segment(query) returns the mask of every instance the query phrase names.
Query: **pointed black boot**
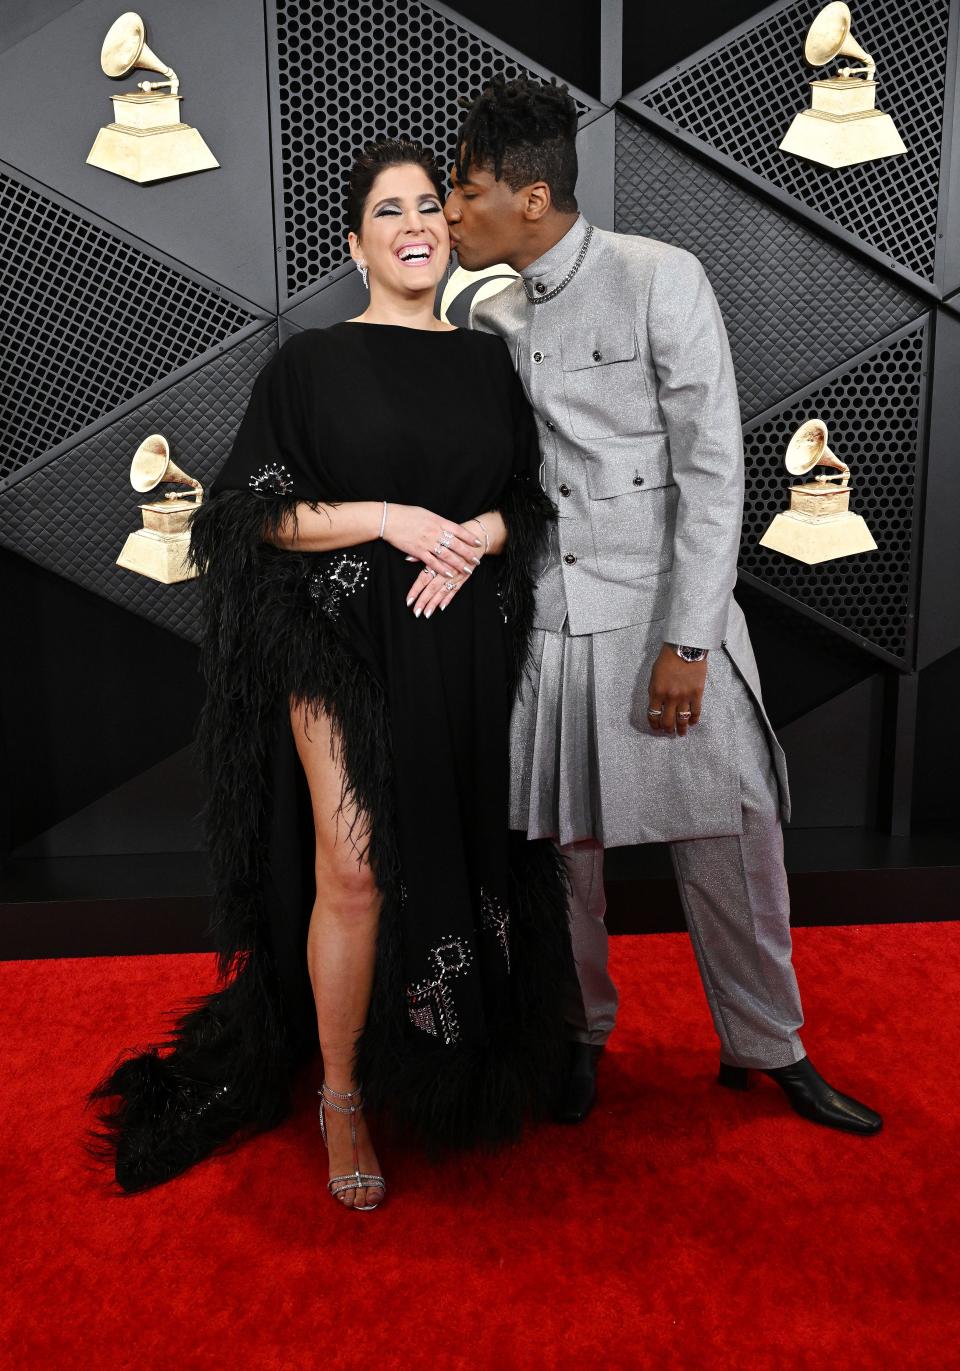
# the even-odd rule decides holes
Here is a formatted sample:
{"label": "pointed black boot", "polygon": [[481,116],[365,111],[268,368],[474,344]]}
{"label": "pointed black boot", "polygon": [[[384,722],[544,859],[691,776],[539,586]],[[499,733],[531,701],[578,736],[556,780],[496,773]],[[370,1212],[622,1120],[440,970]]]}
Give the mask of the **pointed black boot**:
{"label": "pointed black boot", "polygon": [[[763,1070],[762,1074],[767,1075],[781,1087],[794,1111],[803,1118],[833,1128],[862,1135],[873,1135],[882,1129],[882,1116],[856,1100],[837,1091],[822,1078],[806,1056],[795,1063],[781,1068]],[[751,1087],[748,1068],[721,1063],[717,1082],[729,1089],[745,1090]]]}
{"label": "pointed black boot", "polygon": [[570,1045],[570,1063],[567,1077],[554,1114],[555,1121],[565,1123],[578,1123],[586,1119],[594,1105],[596,1097],[596,1075],[597,1063],[603,1047],[573,1041]]}

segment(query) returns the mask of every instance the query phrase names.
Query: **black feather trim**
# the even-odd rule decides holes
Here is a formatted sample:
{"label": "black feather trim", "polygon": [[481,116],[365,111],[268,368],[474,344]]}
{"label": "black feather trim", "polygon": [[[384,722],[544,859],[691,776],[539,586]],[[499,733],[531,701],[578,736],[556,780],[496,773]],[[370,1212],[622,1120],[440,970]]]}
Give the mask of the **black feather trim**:
{"label": "black feather trim", "polygon": [[[525,1117],[542,1114],[554,1099],[563,1063],[562,997],[573,973],[562,862],[552,845],[511,835],[513,973],[510,1006],[498,1007],[496,1035],[478,1048],[446,1048],[410,1030],[406,1014],[400,943],[400,883],[389,719],[383,687],[338,625],[310,594],[315,555],[281,551],[263,538],[297,516],[294,498],[228,489],[199,507],[192,521],[191,558],[199,571],[205,628],[200,657],[208,689],[196,741],[208,791],[203,819],[214,884],[211,931],[222,985],[183,1014],[166,1042],[121,1061],[91,1093],[101,1125],[90,1137],[90,1149],[113,1158],[118,1184],[129,1193],[168,1180],[230,1141],[276,1125],[290,1112],[293,1071],[316,1046],[315,1014],[305,970],[305,941],[285,931],[293,954],[283,957],[265,892],[274,825],[273,764],[288,727],[290,696],[326,709],[342,739],[346,794],[367,822],[367,854],[382,897],[374,992],[367,1024],[358,1045],[358,1075],[371,1107],[389,1111],[434,1149],[490,1144],[516,1136]],[[556,513],[536,482],[516,477],[500,505],[510,536],[500,570],[501,600],[512,632],[515,679],[522,673],[533,610],[532,559],[544,542],[545,520]]]}
{"label": "black feather trim", "polygon": [[512,694],[520,694],[528,664],[530,636],[534,618],[535,594],[535,571],[548,545],[550,526],[557,518],[556,508],[533,475],[513,475],[498,506],[508,532],[508,538],[499,569],[499,598],[511,634]]}

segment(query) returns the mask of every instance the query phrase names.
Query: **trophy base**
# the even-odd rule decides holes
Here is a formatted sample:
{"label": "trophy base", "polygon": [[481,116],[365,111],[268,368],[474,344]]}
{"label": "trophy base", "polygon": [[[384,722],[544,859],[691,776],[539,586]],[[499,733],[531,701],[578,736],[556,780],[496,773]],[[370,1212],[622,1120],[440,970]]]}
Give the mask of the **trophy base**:
{"label": "trophy base", "polygon": [[785,137],[779,146],[781,150],[832,168],[837,168],[906,153],[906,148],[890,116],[875,110],[844,114],[835,114],[813,109],[803,111],[795,117]]}
{"label": "trophy base", "polygon": [[143,129],[113,123],[100,129],[94,144],[86,160],[88,164],[142,184],[219,167],[219,163],[196,128],[183,123]]}
{"label": "trophy base", "polygon": [[861,516],[849,512],[823,517],[786,512],[777,514],[760,542],[760,546],[774,550],[808,565],[876,550],[877,546],[865,522]]}
{"label": "trophy base", "polygon": [[195,578],[198,572],[187,564],[187,554],[190,542],[190,532],[166,534],[146,529],[140,529],[129,535],[115,564],[164,584],[173,584]]}

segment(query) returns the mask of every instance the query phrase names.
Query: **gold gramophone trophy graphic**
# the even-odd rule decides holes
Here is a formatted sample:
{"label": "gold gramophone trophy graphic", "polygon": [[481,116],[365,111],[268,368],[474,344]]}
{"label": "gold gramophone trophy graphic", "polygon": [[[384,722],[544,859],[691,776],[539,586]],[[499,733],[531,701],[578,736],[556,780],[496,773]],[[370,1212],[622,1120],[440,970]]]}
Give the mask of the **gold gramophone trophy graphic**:
{"label": "gold gramophone trophy graphic", "polygon": [[109,29],[101,50],[101,68],[108,77],[120,78],[137,68],[160,72],[167,80],[137,82],[137,90],[112,96],[115,121],[101,128],[85,162],[142,184],[220,166],[198,131],[180,120],[179,80],[175,72],[158,58],[146,44],[144,20],[135,12],[126,12]]}
{"label": "gold gramophone trophy graphic", "polygon": [[820,68],[840,55],[863,64],[857,67],[843,66],[835,77],[811,81],[812,107],[797,114],[779,148],[832,168],[836,168],[904,153],[906,148],[890,116],[876,109],[876,63],[851,36],[851,13],[846,3],[830,3],[820,12],[809,29],[805,45],[805,58],[809,65]]}
{"label": "gold gramophone trophy graphic", "polygon": [[158,501],[140,503],[143,527],[128,536],[116,564],[165,584],[171,584],[193,578],[197,573],[186,561],[190,540],[189,517],[202,501],[203,488],[200,482],[186,474],[171,460],[168,441],[160,434],[153,434],[143,440],[132,459],[129,481],[136,491],[144,493],[167,481],[191,487],[187,492],[168,492]]}
{"label": "gold gramophone trophy graphic", "polygon": [[785,464],[791,475],[804,476],[820,465],[834,468],[835,472],[817,474],[812,481],[791,486],[789,511],[777,514],[759,544],[810,565],[833,559],[875,550],[877,546],[863,518],[849,511],[850,469],[827,446],[827,425],[815,417],[805,421],[794,434],[786,451]]}

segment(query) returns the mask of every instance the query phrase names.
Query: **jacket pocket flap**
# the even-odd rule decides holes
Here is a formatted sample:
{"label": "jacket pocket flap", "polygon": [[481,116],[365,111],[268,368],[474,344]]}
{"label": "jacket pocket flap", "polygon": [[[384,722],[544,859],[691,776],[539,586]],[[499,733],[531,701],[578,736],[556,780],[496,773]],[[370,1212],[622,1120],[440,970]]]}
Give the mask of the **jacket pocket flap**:
{"label": "jacket pocket flap", "polygon": [[586,326],[563,333],[561,340],[562,362],[564,371],[573,371],[599,367],[609,363],[634,359],[637,354],[637,343],[633,323],[626,327],[618,327],[614,325]]}
{"label": "jacket pocket flap", "polygon": [[634,453],[619,453],[615,455],[595,457],[586,462],[587,489],[591,499],[600,499],[672,485],[673,479],[669,454],[664,445],[659,445],[645,449],[639,445]]}

